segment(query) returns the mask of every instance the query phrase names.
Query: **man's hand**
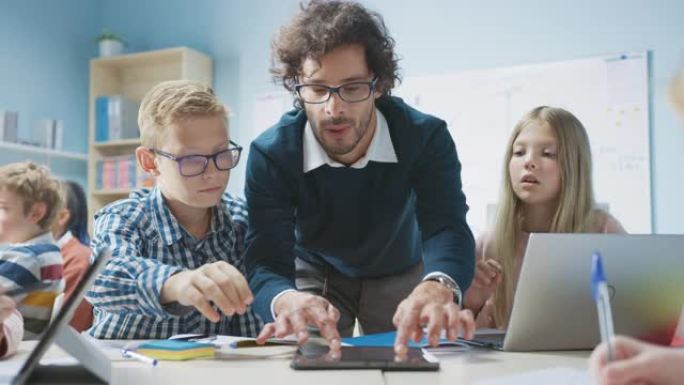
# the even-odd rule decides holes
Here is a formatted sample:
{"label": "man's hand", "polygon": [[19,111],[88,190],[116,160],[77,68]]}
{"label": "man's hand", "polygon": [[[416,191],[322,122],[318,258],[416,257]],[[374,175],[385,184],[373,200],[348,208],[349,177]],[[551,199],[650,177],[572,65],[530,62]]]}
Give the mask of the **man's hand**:
{"label": "man's hand", "polygon": [[220,315],[211,305],[209,301],[213,302],[225,315],[244,314],[248,305],[252,303],[253,296],[244,277],[236,268],[224,261],[204,265],[194,270],[183,271],[169,277],[162,287],[160,298],[162,304],[176,302],[186,306],[193,306],[212,322],[220,321]]}
{"label": "man's hand", "polygon": [[462,310],[453,300],[453,293],[440,283],[432,281],[424,281],[418,285],[408,297],[400,303],[392,321],[397,329],[397,336],[395,342],[395,353],[399,356],[405,356],[408,350],[408,343],[410,338],[417,342],[423,338],[423,326],[427,325],[427,338],[431,346],[438,346],[441,332],[446,329],[446,336],[451,341],[458,339],[459,331],[463,330],[465,339],[473,339],[475,326],[472,313],[468,310]]}
{"label": "man's hand", "polygon": [[259,345],[265,343],[267,339],[273,336],[280,338],[295,333],[300,346],[309,340],[308,325],[317,326],[323,338],[328,341],[331,352],[339,352],[341,344],[337,325],[340,315],[339,311],[323,297],[303,292],[287,292],[278,298],[274,306],[276,317],[275,321],[264,326],[256,341]]}

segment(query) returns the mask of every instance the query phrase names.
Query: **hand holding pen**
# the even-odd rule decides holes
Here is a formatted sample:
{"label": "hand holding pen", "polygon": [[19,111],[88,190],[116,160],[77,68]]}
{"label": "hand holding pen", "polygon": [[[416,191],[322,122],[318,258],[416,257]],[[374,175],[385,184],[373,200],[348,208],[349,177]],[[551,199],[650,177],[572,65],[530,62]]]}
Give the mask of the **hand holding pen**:
{"label": "hand holding pen", "polygon": [[602,342],[593,352],[590,359],[590,369],[600,385],[623,385],[639,383],[658,385],[670,385],[681,384],[684,377],[684,350],[657,346],[623,336],[614,337],[613,322],[611,313],[609,293],[600,253],[595,252],[593,256],[592,279],[592,288],[597,307]]}
{"label": "hand holding pen", "polygon": [[603,343],[596,348],[590,358],[590,370],[599,385],[617,385],[638,384],[671,385],[681,384],[684,377],[684,350],[653,345],[629,337],[617,336],[610,345],[612,352],[612,362],[607,359],[609,345]]}

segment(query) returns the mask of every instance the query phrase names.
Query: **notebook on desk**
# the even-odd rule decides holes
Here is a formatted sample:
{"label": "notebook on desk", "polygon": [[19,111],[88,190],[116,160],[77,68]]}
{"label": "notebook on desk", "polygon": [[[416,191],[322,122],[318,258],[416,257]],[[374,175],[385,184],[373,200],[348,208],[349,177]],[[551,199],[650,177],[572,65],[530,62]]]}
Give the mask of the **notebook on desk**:
{"label": "notebook on desk", "polygon": [[597,250],[602,253],[606,275],[610,290],[615,332],[667,345],[672,339],[684,298],[684,235],[560,234],[531,234],[525,256],[506,333],[476,337],[475,343],[481,342],[483,346],[508,351],[565,350],[593,349],[600,341],[596,310],[591,291],[591,255]]}
{"label": "notebook on desk", "polygon": [[169,340],[158,340],[146,342],[138,346],[136,350],[137,352],[146,356],[161,360],[181,361],[199,358],[214,358],[216,347],[209,343],[205,343],[189,341]]}

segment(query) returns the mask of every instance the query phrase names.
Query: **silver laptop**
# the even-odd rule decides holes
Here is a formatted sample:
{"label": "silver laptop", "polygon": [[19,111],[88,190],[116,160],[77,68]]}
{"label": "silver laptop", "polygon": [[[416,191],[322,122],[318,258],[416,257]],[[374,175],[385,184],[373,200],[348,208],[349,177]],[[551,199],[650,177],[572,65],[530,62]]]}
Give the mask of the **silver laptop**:
{"label": "silver laptop", "polygon": [[600,341],[596,307],[591,290],[592,253],[597,250],[602,254],[611,300],[615,333],[666,344],[671,340],[684,305],[684,235],[556,234],[531,234],[516,291],[508,328],[505,334],[476,336],[483,345],[509,351],[562,350],[581,350],[594,348]]}
{"label": "silver laptop", "polygon": [[[98,274],[104,267],[111,254],[108,248],[103,248],[96,257],[94,262],[88,269],[70,296],[40,337],[39,341],[18,368],[10,373],[3,369],[0,375],[0,385],[8,384],[21,385],[29,381],[33,384],[40,383],[66,383],[70,384],[81,383],[106,383],[108,367],[100,368],[93,365],[94,354],[88,354],[87,342],[73,329],[69,326],[69,322],[87,290],[93,283]],[[39,366],[39,361],[54,341],[70,353],[81,353],[79,359],[82,364],[89,368],[58,365],[52,366]],[[12,364],[12,368],[16,367],[15,359],[7,363]]]}

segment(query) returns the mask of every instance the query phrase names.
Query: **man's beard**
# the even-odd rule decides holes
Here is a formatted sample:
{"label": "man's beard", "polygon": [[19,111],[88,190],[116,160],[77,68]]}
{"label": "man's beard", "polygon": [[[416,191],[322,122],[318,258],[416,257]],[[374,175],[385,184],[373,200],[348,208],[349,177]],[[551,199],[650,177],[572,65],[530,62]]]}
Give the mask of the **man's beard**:
{"label": "man's beard", "polygon": [[[355,123],[352,119],[344,117],[333,118],[322,121],[321,126],[320,135],[318,129],[313,122],[311,123],[314,135],[319,143],[328,154],[339,156],[347,154],[353,151],[361,140],[368,129],[373,115],[373,108],[367,120],[358,126]],[[331,125],[338,125],[340,124],[347,124],[351,126],[352,131],[355,135],[353,142],[347,145],[329,145],[322,139],[322,134],[325,130],[325,127]]]}

